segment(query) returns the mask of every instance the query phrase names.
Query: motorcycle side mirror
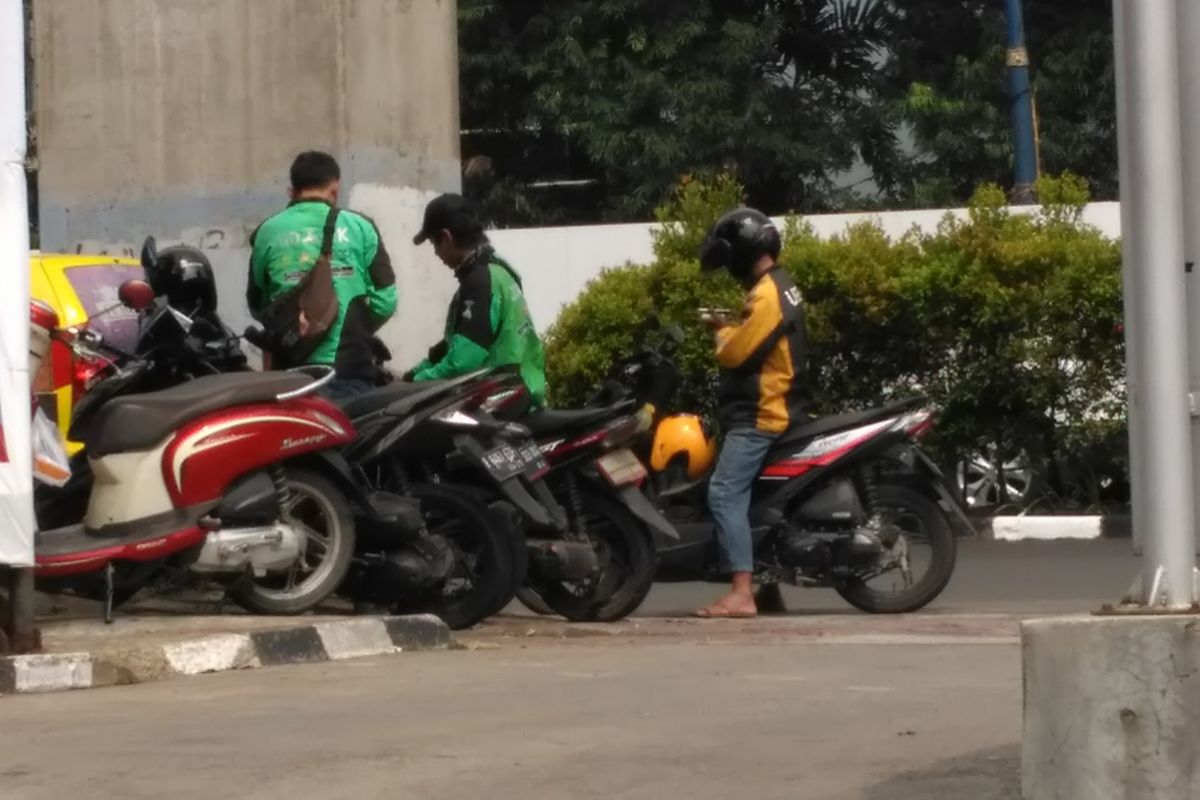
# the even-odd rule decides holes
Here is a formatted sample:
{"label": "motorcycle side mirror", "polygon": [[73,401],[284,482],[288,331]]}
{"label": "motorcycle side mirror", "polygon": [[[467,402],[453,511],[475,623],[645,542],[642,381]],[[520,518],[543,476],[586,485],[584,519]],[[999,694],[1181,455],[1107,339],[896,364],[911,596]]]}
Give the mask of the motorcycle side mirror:
{"label": "motorcycle side mirror", "polygon": [[646,318],[645,324],[647,329],[651,331],[659,330],[661,326],[661,322],[659,317],[656,312],[651,311]]}
{"label": "motorcycle side mirror", "polygon": [[147,236],[141,249],[140,262],[143,268],[149,272],[156,266],[158,255],[156,241],[153,236]]}
{"label": "motorcycle side mirror", "polygon": [[672,325],[666,327],[663,331],[664,337],[669,341],[677,345],[682,344],[685,340],[685,334],[682,328],[678,325]]}
{"label": "motorcycle side mirror", "polygon": [[139,312],[147,308],[154,302],[155,296],[149,284],[145,281],[137,279],[131,279],[122,283],[118,291],[118,298],[123,306],[131,310]]}

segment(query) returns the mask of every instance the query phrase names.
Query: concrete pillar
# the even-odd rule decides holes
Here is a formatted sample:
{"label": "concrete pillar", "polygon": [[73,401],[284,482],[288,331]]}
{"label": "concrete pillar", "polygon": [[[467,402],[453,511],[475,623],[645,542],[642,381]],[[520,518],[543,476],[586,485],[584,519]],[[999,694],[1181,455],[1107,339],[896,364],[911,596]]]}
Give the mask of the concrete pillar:
{"label": "concrete pillar", "polygon": [[1025,800],[1194,800],[1200,796],[1200,616],[1141,616],[1117,618],[1072,618],[1028,621],[1022,627],[1024,682],[1023,788]]}
{"label": "concrete pillar", "polygon": [[249,234],[259,222],[285,205],[288,165],[298,151],[323,148],[338,157],[343,167],[343,204],[375,218],[397,269],[402,304],[395,320],[383,331],[400,367],[418,359],[440,335],[445,306],[454,285],[450,274],[430,253],[411,246],[424,203],[434,194],[459,187],[456,3],[452,0],[39,0],[34,9],[41,249],[136,254],[143,236],[153,234],[164,244],[183,242],[206,249],[217,270],[222,314],[237,331],[248,322],[244,297]]}

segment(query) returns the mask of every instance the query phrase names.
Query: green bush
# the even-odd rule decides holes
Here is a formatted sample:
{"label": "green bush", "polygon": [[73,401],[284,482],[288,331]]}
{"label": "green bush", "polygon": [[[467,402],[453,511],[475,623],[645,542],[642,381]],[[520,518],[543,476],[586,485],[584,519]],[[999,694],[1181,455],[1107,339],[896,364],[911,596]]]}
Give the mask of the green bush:
{"label": "green bush", "polygon": [[[875,223],[858,224],[829,239],[819,239],[807,224],[793,219],[786,227],[781,260],[804,294],[808,315],[810,383],[819,414],[873,406],[895,397],[921,392],[942,411],[935,443],[945,454],[967,452],[993,441],[1049,456],[1047,450],[1082,449],[1108,439],[1123,422],[1124,381],[1119,244],[1080,221],[1088,195],[1083,181],[1069,175],[1041,180],[1036,190],[1044,205],[1031,213],[1013,213],[998,186],[979,188],[964,220],[948,215],[933,234],[915,230],[892,242]],[[740,289],[730,279],[701,277],[696,261],[698,243],[717,216],[740,203],[741,188],[728,177],[714,183],[685,182],[658,216],[664,225],[655,235],[653,264],[606,270],[563,312],[548,334],[548,359],[553,402],[564,405],[582,402],[616,359],[635,346],[652,311],[665,323],[681,324],[689,334],[680,359],[686,382],[676,408],[711,411],[712,337],[694,318],[698,306],[740,307]]]}

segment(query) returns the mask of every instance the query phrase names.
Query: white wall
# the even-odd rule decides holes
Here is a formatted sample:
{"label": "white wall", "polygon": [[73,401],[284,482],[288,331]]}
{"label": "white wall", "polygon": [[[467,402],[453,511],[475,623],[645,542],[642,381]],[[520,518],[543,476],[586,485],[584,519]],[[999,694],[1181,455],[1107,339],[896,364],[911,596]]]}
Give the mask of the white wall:
{"label": "white wall", "polygon": [[[534,321],[542,333],[553,323],[563,305],[570,302],[606,268],[648,263],[653,257],[651,236],[654,224],[603,225],[497,230],[488,232],[497,250],[521,274]],[[450,272],[434,259],[430,246],[412,246],[410,237],[419,227],[423,206],[434,192],[359,184],[351,189],[346,206],[371,215],[379,224],[397,272],[400,301],[397,319],[381,332],[396,358],[395,368],[408,369],[441,335],[447,305],[456,285]],[[245,265],[249,254],[243,229],[193,228],[176,237],[162,236],[160,246],[182,242],[205,249],[216,267],[222,314],[237,332],[250,321],[244,305]],[[932,232],[947,213],[964,218],[965,209],[805,216],[820,237],[836,236],[852,224],[874,219],[889,237],[898,238],[914,227]],[[1114,239],[1120,235],[1119,203],[1097,203],[1086,207],[1084,220]],[[74,243],[72,251],[112,253],[136,257],[141,241],[106,242],[97,240]]]}
{"label": "white wall", "polygon": [[[607,268],[632,263],[648,263],[652,258],[651,223],[550,228],[497,230],[489,233],[496,248],[523,277],[526,293],[535,322],[542,332],[554,321],[563,305],[573,300],[589,282]],[[932,233],[946,214],[965,217],[965,209],[930,210],[848,214],[815,215],[805,217],[820,237],[827,238],[843,232],[847,226],[867,220],[875,220],[889,237],[898,238],[914,227]],[[1085,209],[1084,220],[1112,238],[1120,236],[1120,215],[1118,202],[1093,203]]]}

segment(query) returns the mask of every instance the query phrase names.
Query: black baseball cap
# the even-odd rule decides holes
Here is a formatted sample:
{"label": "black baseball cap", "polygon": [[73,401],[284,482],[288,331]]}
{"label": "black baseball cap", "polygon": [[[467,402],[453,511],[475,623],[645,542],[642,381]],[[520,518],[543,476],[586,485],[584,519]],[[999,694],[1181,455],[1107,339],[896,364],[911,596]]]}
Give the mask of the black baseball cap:
{"label": "black baseball cap", "polygon": [[456,230],[471,224],[481,225],[479,216],[471,203],[459,194],[447,193],[435,198],[427,204],[421,229],[413,239],[414,245],[420,245],[441,230]]}

